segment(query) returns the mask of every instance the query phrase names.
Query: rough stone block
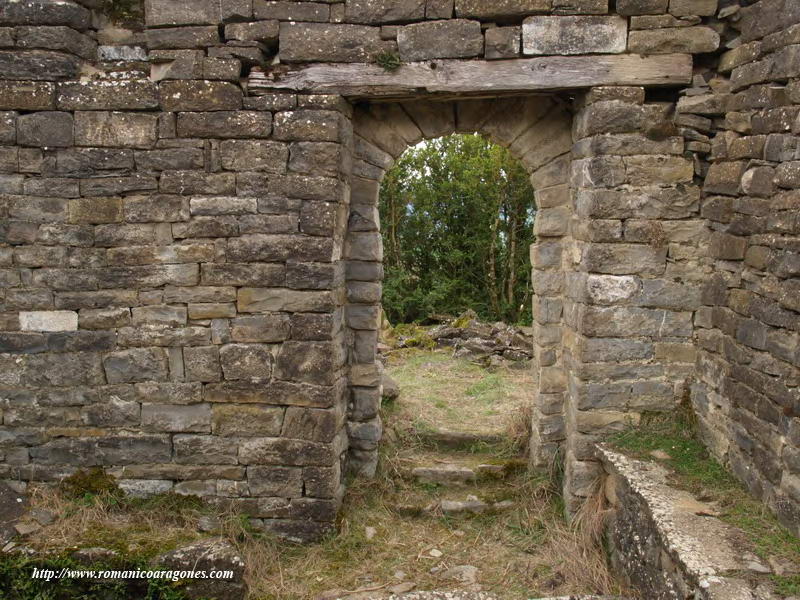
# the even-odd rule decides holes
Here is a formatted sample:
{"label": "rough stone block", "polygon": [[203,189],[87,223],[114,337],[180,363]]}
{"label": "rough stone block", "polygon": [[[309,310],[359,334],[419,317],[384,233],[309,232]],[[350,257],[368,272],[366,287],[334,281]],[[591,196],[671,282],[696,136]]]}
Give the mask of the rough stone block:
{"label": "rough stone block", "polygon": [[143,151],[137,151],[135,154],[135,161],[137,169],[144,171],[154,171],[203,169],[205,160],[203,150],[199,148],[168,148],[162,149]]}
{"label": "rough stone block", "polygon": [[523,48],[523,55],[565,55],[596,53],[624,53],[627,45],[627,21],[620,17],[588,16],[539,16],[526,18],[522,26]]}
{"label": "rough stone block", "polygon": [[225,26],[225,36],[227,40],[250,41],[256,41],[271,46],[278,44],[279,34],[279,20],[264,20],[249,23],[232,23]]}
{"label": "rough stone block", "polygon": [[159,84],[162,106],[165,111],[222,111],[239,110],[242,106],[242,91],[238,86],[228,82],[214,81],[165,81]]}
{"label": "rough stone block", "polygon": [[521,27],[495,27],[485,31],[485,59],[497,59],[514,58],[520,56],[521,52]]}
{"label": "rough stone block", "polygon": [[30,111],[55,109],[55,84],[43,82],[25,81],[0,81],[0,109],[7,110],[26,110]]}
{"label": "rough stone block", "polygon": [[0,71],[5,79],[16,80],[51,81],[73,79],[77,77],[80,71],[81,61],[76,56],[45,50],[16,50],[12,51],[0,51]]}
{"label": "rough stone block", "polygon": [[617,275],[635,274],[660,275],[665,271],[667,248],[640,244],[608,244],[594,243],[585,248],[582,264],[589,272],[603,273]]}
{"label": "rough stone block", "polygon": [[147,26],[152,27],[187,25],[215,25],[221,22],[220,0],[197,0],[189,4],[167,0],[145,0],[144,8]]}
{"label": "rough stone block", "polygon": [[96,56],[97,45],[95,41],[71,28],[62,26],[34,27],[17,27],[15,33],[17,46],[23,48],[33,48],[62,51],[74,54],[90,60]]}
{"label": "rough stone block", "polygon": [[693,15],[702,16],[713,16],[716,12],[718,4],[718,0],[670,0],[669,13],[676,16],[689,16]]}
{"label": "rough stone block", "polygon": [[207,383],[220,381],[222,377],[220,365],[219,351],[217,346],[204,346],[200,347],[187,347],[183,348],[183,361],[186,381],[191,381]]}
{"label": "rough stone block", "polygon": [[145,33],[148,47],[153,50],[164,49],[184,49],[203,48],[220,44],[219,29],[215,26],[189,26],[157,29],[148,29]]}
{"label": "rough stone block", "polygon": [[666,13],[668,8],[669,0],[617,0],[617,10],[618,14],[627,16],[638,15],[658,15]]}
{"label": "rough stone block", "polygon": [[272,117],[271,113],[259,111],[218,111],[216,112],[191,112],[179,113],[177,117],[177,132],[179,137],[220,138],[268,138],[272,131]]}
{"label": "rough stone block", "polygon": [[245,379],[255,378],[260,379],[269,379],[272,372],[273,357],[269,346],[260,344],[231,344],[220,347],[220,360],[224,375],[226,380]]}
{"label": "rough stone block", "polygon": [[223,168],[236,171],[261,171],[280,174],[285,172],[289,154],[289,148],[284,144],[268,141],[240,140],[225,140],[220,143],[220,158]]}
{"label": "rough stone block", "polygon": [[46,111],[22,115],[17,118],[17,142],[24,146],[51,147],[64,147],[73,145],[73,118],[71,113]]}
{"label": "rough stone block", "polygon": [[334,111],[314,110],[296,110],[277,113],[275,117],[274,130],[274,138],[278,140],[291,141],[336,142],[341,140],[343,133],[343,126],[340,113]]}
{"label": "rough stone block", "polygon": [[334,384],[335,379],[335,371],[344,359],[343,356],[338,356],[334,343],[318,342],[302,342],[288,341],[283,344],[276,360],[275,377],[282,380],[328,385]]}
{"label": "rough stone block", "polygon": [[55,2],[48,0],[27,0],[23,2],[7,2],[0,6],[0,25],[17,26],[65,26],[82,31],[90,27],[91,17],[90,11],[76,3],[67,1]]}
{"label": "rough stone block", "polygon": [[224,437],[273,437],[280,436],[284,418],[284,407],[254,405],[218,404],[213,406],[212,432],[216,435]]}
{"label": "rough stone block", "polygon": [[113,223],[122,221],[123,217],[123,203],[121,198],[115,197],[94,197],[92,198],[78,198],[69,200],[69,219],[70,223],[86,224],[94,224]]}
{"label": "rough stone block", "polygon": [[75,144],[85,146],[136,148],[150,148],[155,144],[157,135],[157,115],[121,112],[109,112],[101,111],[91,112],[77,111],[75,115]]}
{"label": "rough stone block", "polygon": [[380,39],[380,28],[359,25],[343,24],[312,24],[283,22],[280,27],[280,57],[282,62],[371,62],[379,53],[396,50],[396,43]]}
{"label": "rough stone block", "polygon": [[63,110],[132,110],[157,108],[159,105],[156,86],[152,82],[141,80],[100,80],[96,81],[64,82],[59,84],[56,99],[57,106]]}
{"label": "rough stone block", "polygon": [[628,52],[646,55],[651,54],[690,53],[690,54],[714,52],[718,49],[720,42],[719,34],[709,27],[685,27],[640,31],[631,31],[628,43]]}
{"label": "rough stone block", "polygon": [[22,331],[75,331],[78,327],[78,313],[73,311],[42,311],[26,312],[24,311],[19,313],[19,326]]}
{"label": "rough stone block", "polygon": [[160,190],[168,194],[178,194],[193,195],[198,194],[221,195],[230,195],[236,192],[236,176],[232,173],[207,173],[195,171],[164,171],[161,176],[160,183]]}
{"label": "rough stone block", "polygon": [[747,167],[747,162],[743,161],[736,161],[732,162],[720,162],[712,164],[705,179],[704,190],[706,193],[719,194],[734,196],[739,193],[741,179],[745,172]]}
{"label": "rough stone block", "polygon": [[328,22],[330,18],[330,8],[327,3],[297,1],[253,0],[253,11],[256,19],[276,19],[281,21],[312,22]]}
{"label": "rough stone block", "polygon": [[455,5],[456,16],[462,18],[475,18],[483,20],[504,19],[527,16],[538,13],[548,13],[551,8],[551,0],[498,0],[490,3],[483,0],[456,0]]}
{"label": "rough stone block", "polygon": [[255,438],[244,441],[240,446],[239,455],[240,463],[248,465],[306,466],[330,466],[339,455],[334,455],[333,448],[328,444],[310,441],[296,440],[281,438]]}
{"label": "rough stone block", "polygon": [[235,441],[214,436],[206,435],[174,435],[175,461],[179,464],[199,464],[224,465],[237,464],[237,445]]}
{"label": "rough stone block", "polygon": [[401,27],[398,33],[398,46],[401,59],[405,61],[422,61],[435,58],[466,58],[478,56],[483,53],[484,43],[480,25],[477,21],[455,19],[414,24]]}
{"label": "rough stone block", "polygon": [[124,221],[132,223],[173,222],[186,221],[190,219],[189,199],[175,195],[154,194],[147,196],[130,196],[123,199]]}
{"label": "rough stone block", "polygon": [[247,316],[234,318],[231,324],[231,339],[236,342],[276,343],[288,339],[290,331],[289,329],[290,321],[287,315],[274,314],[270,315]]}
{"label": "rough stone block", "polygon": [[276,466],[264,467],[253,466],[247,468],[247,475],[251,494],[256,496],[279,497],[289,498],[302,496],[304,469],[297,468]]}
{"label": "rough stone block", "polygon": [[258,312],[326,312],[332,309],[334,305],[334,300],[332,294],[326,291],[302,291],[278,288],[241,288],[238,292],[237,308],[241,313]]}
{"label": "rough stone block", "polygon": [[197,197],[190,200],[190,211],[192,215],[243,215],[256,213],[257,209],[257,200],[253,198],[227,197]]}
{"label": "rough stone block", "polygon": [[152,431],[178,433],[208,433],[211,428],[211,406],[207,404],[181,405],[172,405],[150,404],[144,403],[141,410],[142,428],[146,431]]}
{"label": "rough stone block", "polygon": [[422,20],[426,17],[426,0],[351,0],[345,6],[345,18],[348,22],[374,25],[378,24],[399,23]]}
{"label": "rough stone block", "polygon": [[163,381],[167,379],[168,372],[166,355],[162,348],[136,348],[108,354],[103,360],[103,366],[109,383],[117,383],[138,382],[151,380],[158,381]]}

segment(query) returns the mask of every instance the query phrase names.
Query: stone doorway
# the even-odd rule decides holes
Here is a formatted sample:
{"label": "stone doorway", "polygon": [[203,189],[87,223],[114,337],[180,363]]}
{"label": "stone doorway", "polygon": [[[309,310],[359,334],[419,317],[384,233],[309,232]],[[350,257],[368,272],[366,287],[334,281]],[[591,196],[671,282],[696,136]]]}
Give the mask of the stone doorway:
{"label": "stone doorway", "polygon": [[[531,249],[535,293],[534,318],[536,328],[551,329],[560,325],[561,318],[558,286],[544,284],[561,266],[552,262],[542,263],[540,245],[560,245],[567,231],[569,208],[568,176],[570,163],[572,116],[568,100],[553,94],[485,100],[437,101],[422,100],[399,103],[365,103],[355,106],[351,200],[344,250],[347,286],[346,318],[350,336],[351,385],[350,434],[350,465],[354,471],[369,476],[375,471],[382,426],[379,415],[380,391],[376,355],[383,269],[378,203],[380,182],[399,156],[408,148],[422,141],[457,133],[477,133],[508,149],[528,170],[535,190],[538,210],[535,231],[538,241]],[[541,390],[540,357],[561,354],[555,349],[561,340],[551,334],[545,338],[535,337],[534,364],[534,388],[530,396],[534,406]],[[555,434],[546,430],[531,433],[535,439],[547,442],[535,444],[533,460],[540,465],[552,459],[564,433],[561,427]],[[546,368],[558,368],[560,362],[557,357]],[[545,373],[545,385],[552,375]]]}
{"label": "stone doorway", "polygon": [[[694,360],[691,345],[693,311],[699,306],[699,268],[705,231],[698,214],[700,194],[691,161],[682,156],[683,140],[672,132],[668,103],[646,101],[643,87],[593,88],[575,97],[555,94],[487,99],[361,103],[354,106],[350,209],[342,250],[349,298],[345,303],[349,345],[351,400],[348,421],[350,468],[363,476],[374,473],[381,434],[379,368],[375,361],[382,269],[382,254],[377,205],[381,177],[406,148],[423,140],[454,133],[478,133],[509,150],[530,172],[538,209],[531,258],[534,292],[534,376],[530,463],[538,467],[563,462],[566,506],[572,512],[593,492],[602,469],[594,455],[594,443],[638,422],[643,413],[669,411],[686,398]],[[356,291],[372,289],[370,300]],[[351,412],[356,400],[365,411]]]}

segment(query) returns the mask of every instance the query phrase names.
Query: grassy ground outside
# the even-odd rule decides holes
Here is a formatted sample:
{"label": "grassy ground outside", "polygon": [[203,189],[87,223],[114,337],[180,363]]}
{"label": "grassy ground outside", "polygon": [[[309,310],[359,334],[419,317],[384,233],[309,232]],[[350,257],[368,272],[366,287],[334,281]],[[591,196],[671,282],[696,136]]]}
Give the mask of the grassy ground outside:
{"label": "grassy ground outside", "polygon": [[508,431],[509,420],[522,414],[530,402],[533,385],[531,368],[515,369],[501,368],[489,370],[466,359],[454,359],[449,349],[432,350],[421,348],[394,350],[389,356],[387,369],[402,391],[402,397],[391,416],[397,422],[411,423],[418,430],[435,429],[479,433],[504,433]]}
{"label": "grassy ground outside", "polygon": [[[688,409],[669,416],[654,415],[646,417],[640,425],[616,436],[611,441],[611,445],[628,454],[643,460],[656,460],[673,470],[672,482],[678,487],[690,491],[704,501],[712,503],[718,510],[723,521],[742,530],[751,551],[765,561],[770,557],[777,558],[800,567],[800,540],[778,522],[776,518],[763,503],[751,496],[739,481],[712,457],[698,439],[695,422]],[[800,575],[772,575],[771,579],[777,593],[783,596],[800,595]],[[658,456],[667,458],[655,459],[653,452]]]}

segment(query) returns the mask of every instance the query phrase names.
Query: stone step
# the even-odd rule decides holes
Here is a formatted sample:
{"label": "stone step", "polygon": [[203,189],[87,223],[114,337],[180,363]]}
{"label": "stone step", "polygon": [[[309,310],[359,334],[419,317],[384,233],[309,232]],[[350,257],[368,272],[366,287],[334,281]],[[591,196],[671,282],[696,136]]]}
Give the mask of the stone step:
{"label": "stone step", "polygon": [[480,514],[488,512],[498,512],[513,508],[516,504],[512,501],[486,502],[473,495],[469,495],[463,500],[455,500],[445,499],[429,503],[425,506],[417,505],[394,505],[393,510],[398,514],[409,517],[442,516],[440,515],[456,516]]}
{"label": "stone step", "polygon": [[503,445],[507,438],[504,434],[500,433],[484,432],[466,432],[446,430],[430,430],[417,432],[418,439],[425,445],[444,449],[463,451],[472,451],[491,450]]}
{"label": "stone step", "polygon": [[500,480],[504,479],[513,472],[526,466],[523,460],[508,460],[495,464],[474,464],[468,465],[447,461],[439,465],[424,465],[413,468],[410,473],[410,477],[418,482],[448,486],[462,486],[484,481]]}

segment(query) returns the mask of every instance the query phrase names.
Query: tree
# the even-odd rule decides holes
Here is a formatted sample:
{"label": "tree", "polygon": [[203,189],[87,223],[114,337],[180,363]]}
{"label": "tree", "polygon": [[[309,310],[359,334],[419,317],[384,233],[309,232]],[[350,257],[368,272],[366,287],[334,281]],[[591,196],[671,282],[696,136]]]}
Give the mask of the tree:
{"label": "tree", "polygon": [[478,135],[453,135],[417,145],[406,152],[387,175],[381,187],[380,206],[385,254],[384,308],[392,322],[423,321],[435,313],[456,314],[470,307],[483,318],[517,323],[530,322],[531,284],[528,248],[533,241],[534,197],[526,170],[506,149],[492,144]]}

